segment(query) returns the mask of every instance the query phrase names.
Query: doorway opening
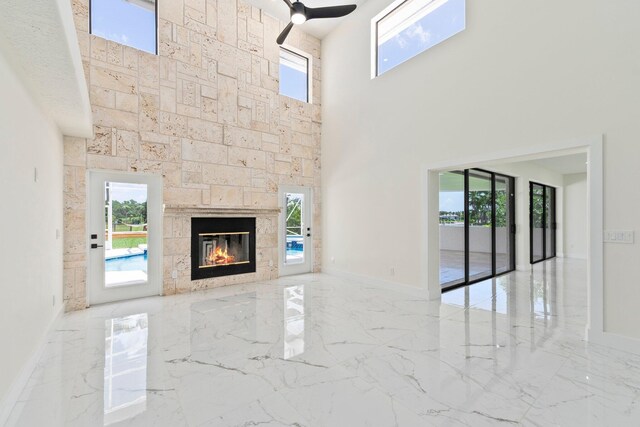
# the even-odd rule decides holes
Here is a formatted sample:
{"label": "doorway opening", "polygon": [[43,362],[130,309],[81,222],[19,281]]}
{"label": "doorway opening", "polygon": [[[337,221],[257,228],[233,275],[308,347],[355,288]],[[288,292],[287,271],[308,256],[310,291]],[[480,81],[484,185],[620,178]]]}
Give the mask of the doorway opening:
{"label": "doorway opening", "polygon": [[[426,231],[422,241],[423,254],[422,279],[429,298],[440,299],[443,291],[440,278],[440,217],[439,190],[440,176],[443,172],[476,168],[503,173],[515,177],[517,206],[516,211],[516,232],[517,238],[516,269],[520,271],[533,271],[530,263],[529,182],[543,183],[556,189],[557,205],[557,221],[568,218],[572,220],[559,223],[556,235],[557,257],[586,259],[588,307],[588,339],[597,342],[610,341],[609,336],[604,330],[603,301],[603,220],[602,210],[603,190],[603,136],[585,138],[506,150],[492,153],[483,153],[466,158],[425,165],[423,171],[425,194],[423,216]],[[541,168],[549,170],[557,169],[557,179],[551,179],[551,175],[538,176]]]}

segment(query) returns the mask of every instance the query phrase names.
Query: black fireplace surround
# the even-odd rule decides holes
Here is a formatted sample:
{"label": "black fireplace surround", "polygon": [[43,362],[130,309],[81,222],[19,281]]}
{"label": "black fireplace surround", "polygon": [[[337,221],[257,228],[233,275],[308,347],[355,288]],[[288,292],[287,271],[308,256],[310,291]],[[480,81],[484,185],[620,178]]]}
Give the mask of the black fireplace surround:
{"label": "black fireplace surround", "polygon": [[191,280],[256,272],[256,218],[244,218],[227,217],[223,218],[211,217],[191,219]]}

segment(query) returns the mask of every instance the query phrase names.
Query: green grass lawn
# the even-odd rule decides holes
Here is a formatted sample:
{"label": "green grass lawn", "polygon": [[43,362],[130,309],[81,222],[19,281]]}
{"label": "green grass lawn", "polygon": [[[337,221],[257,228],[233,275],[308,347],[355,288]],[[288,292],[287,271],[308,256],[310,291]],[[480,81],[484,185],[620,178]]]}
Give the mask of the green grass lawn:
{"label": "green grass lawn", "polygon": [[123,238],[113,239],[113,249],[124,248],[137,248],[139,244],[147,244],[147,237],[137,237],[135,238]]}
{"label": "green grass lawn", "polygon": [[114,231],[118,232],[125,231],[143,231],[144,226],[143,225],[139,225],[131,227],[129,227],[123,224],[117,224],[114,230]]}

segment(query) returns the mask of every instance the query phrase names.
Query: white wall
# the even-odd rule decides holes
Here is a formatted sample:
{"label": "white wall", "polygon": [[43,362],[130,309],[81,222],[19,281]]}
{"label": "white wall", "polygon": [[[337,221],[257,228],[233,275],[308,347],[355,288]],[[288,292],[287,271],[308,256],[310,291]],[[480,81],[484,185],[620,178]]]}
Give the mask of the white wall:
{"label": "white wall", "polygon": [[[0,290],[0,340],[2,347],[0,354],[0,411],[11,387],[16,381],[27,363],[35,353],[50,324],[62,306],[62,238],[57,238],[56,231],[62,232],[63,149],[62,138],[56,126],[52,124],[33,102],[0,51],[0,147]],[[38,182],[34,182],[34,168],[38,169]]]}
{"label": "white wall", "polygon": [[585,173],[564,175],[564,198],[565,202],[564,219],[564,256],[570,258],[586,259],[588,250],[587,233],[586,233],[588,217],[587,210],[587,174]]}
{"label": "white wall", "polygon": [[[370,19],[388,5],[390,0],[367,0],[323,41],[323,132],[322,136],[323,204],[323,266],[328,269],[418,286],[420,282],[422,185],[421,166],[490,153],[604,134],[604,205],[605,229],[639,229],[640,198],[628,196],[636,193],[640,172],[635,164],[640,156],[639,88],[640,48],[640,2],[625,0],[614,2],[571,0],[561,2],[467,1],[467,30],[377,78],[370,79]],[[635,285],[640,274],[640,245],[605,245],[605,330],[638,338],[640,287]],[[392,253],[380,250],[380,242],[393,241],[400,250]]]}

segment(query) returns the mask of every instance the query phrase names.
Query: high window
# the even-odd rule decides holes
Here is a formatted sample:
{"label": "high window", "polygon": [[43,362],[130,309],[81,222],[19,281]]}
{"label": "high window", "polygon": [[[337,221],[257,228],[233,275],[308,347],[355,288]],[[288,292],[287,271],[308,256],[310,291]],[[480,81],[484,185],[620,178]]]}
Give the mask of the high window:
{"label": "high window", "polygon": [[310,102],[310,75],[311,59],[304,55],[286,48],[281,48],[280,53],[280,59],[279,74],[280,78],[279,93],[286,96],[305,102]]}
{"label": "high window", "polygon": [[100,37],[150,53],[157,54],[157,7],[156,0],[90,0],[90,33]]}
{"label": "high window", "polygon": [[465,29],[465,0],[407,0],[394,3],[372,20],[372,27],[374,38],[374,51],[372,69],[372,77],[378,76]]}

